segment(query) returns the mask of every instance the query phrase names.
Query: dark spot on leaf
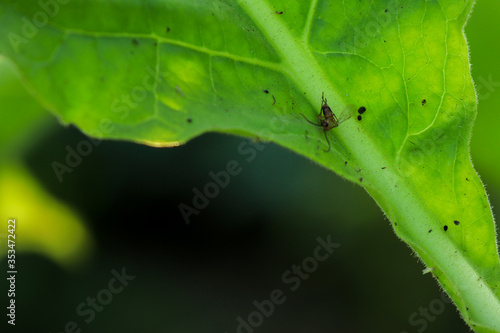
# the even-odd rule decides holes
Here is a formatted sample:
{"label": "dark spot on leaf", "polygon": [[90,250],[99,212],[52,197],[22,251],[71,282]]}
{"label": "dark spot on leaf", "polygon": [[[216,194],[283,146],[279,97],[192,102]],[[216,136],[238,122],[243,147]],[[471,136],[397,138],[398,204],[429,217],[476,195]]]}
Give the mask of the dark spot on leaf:
{"label": "dark spot on leaf", "polygon": [[359,180],[360,180],[361,183],[363,180],[362,176]]}
{"label": "dark spot on leaf", "polygon": [[466,181],[469,181],[468,177],[467,179],[466,177]]}
{"label": "dark spot on leaf", "polygon": [[362,120],[362,116],[360,115],[357,116],[358,121],[361,121]]}
{"label": "dark spot on leaf", "polygon": [[412,144],[414,145],[416,144],[411,141],[408,141]]}
{"label": "dark spot on leaf", "polygon": [[268,94],[270,92],[267,90],[263,90],[264,93]]}
{"label": "dark spot on leaf", "polygon": [[454,224],[458,226],[460,223],[460,222],[456,220],[455,219]]}
{"label": "dark spot on leaf", "polygon": [[367,109],[363,106],[359,108],[358,111],[359,114],[363,114],[366,110]]}
{"label": "dark spot on leaf", "polygon": [[188,118],[187,121],[188,123],[192,123],[192,119],[190,118]]}
{"label": "dark spot on leaf", "polygon": [[166,33],[169,33],[170,31],[170,27],[166,27]]}
{"label": "dark spot on leaf", "polygon": [[386,169],[386,167],[382,167],[382,169]]}
{"label": "dark spot on leaf", "polygon": [[466,307],[466,310],[469,311],[469,309],[470,308]]}
{"label": "dark spot on leaf", "polygon": [[276,14],[281,14],[279,15],[283,14],[283,11],[276,11]]}
{"label": "dark spot on leaf", "polygon": [[395,222],[395,226],[397,226],[397,222]]}
{"label": "dark spot on leaf", "polygon": [[276,101],[275,97],[273,96],[275,95],[272,95],[273,101],[272,105],[275,105]]}
{"label": "dark spot on leaf", "polygon": [[430,229],[429,232],[430,234],[432,231],[432,229]]}
{"label": "dark spot on leaf", "polygon": [[157,42],[154,42],[154,46],[157,46],[158,45]]}
{"label": "dark spot on leaf", "polygon": [[345,167],[348,163],[347,160],[346,162],[345,160]]}
{"label": "dark spot on leaf", "polygon": [[421,102],[423,107],[427,102],[426,99],[423,99]]}
{"label": "dark spot on leaf", "polygon": [[132,43],[137,46],[138,44],[139,46],[139,43],[137,39],[132,39]]}
{"label": "dark spot on leaf", "polygon": [[388,11],[388,9],[385,9],[385,13],[389,12]]}
{"label": "dark spot on leaf", "polygon": [[446,224],[444,227],[444,231],[447,231],[448,230],[448,226]]}
{"label": "dark spot on leaf", "polygon": [[382,41],[385,43],[386,41],[387,40]]}

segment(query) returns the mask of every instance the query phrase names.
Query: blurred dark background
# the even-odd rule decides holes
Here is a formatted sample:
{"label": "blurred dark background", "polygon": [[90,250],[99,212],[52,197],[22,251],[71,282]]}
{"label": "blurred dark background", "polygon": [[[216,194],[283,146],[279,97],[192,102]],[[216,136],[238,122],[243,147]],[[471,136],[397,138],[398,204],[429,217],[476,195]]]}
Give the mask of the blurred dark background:
{"label": "blurred dark background", "polygon": [[[247,139],[219,134],[204,135],[179,148],[165,149],[152,148],[131,143],[105,141],[93,147],[89,155],[59,182],[52,167],[54,161],[65,162],[68,146],[74,149],[87,138],[73,127],[62,128],[52,116],[43,116],[30,129],[34,134],[15,149],[24,153],[9,152],[22,163],[12,168],[3,163],[4,173],[23,179],[16,168],[23,168],[47,198],[34,204],[32,214],[36,219],[26,226],[18,222],[18,239],[16,301],[16,332],[77,332],[71,321],[83,332],[237,332],[239,315],[246,320],[256,308],[253,302],[269,300],[272,290],[281,289],[286,298],[254,332],[469,332],[454,306],[442,301],[439,288],[430,275],[422,275],[423,266],[408,247],[396,238],[388,221],[365,191],[300,156],[273,144],[267,144],[250,163],[238,151],[238,145]],[[498,17],[500,4],[492,0],[479,0],[466,30],[472,58],[472,71],[480,98],[478,116],[471,145],[473,161],[487,188],[493,208],[499,206],[500,178],[497,171],[499,148],[497,106],[500,102],[500,55]],[[215,198],[186,224],[178,207],[182,203],[193,206],[193,188],[202,189],[211,180],[209,173],[223,171],[230,160],[238,161],[242,169]],[[312,255],[320,237],[325,238],[341,245],[304,280],[294,292],[281,278],[285,272]],[[90,314],[78,315],[77,308],[88,310],[88,298],[98,297],[106,303],[89,322]],[[110,293],[109,282],[124,269],[131,278],[119,293]],[[69,220],[72,233],[58,234],[59,226]],[[427,320],[419,311],[431,307]],[[25,191],[18,196],[27,200],[31,195]],[[22,248],[23,238],[33,243]],[[9,288],[3,278],[2,293]],[[21,189],[37,186],[26,182]],[[0,267],[7,267],[4,257]],[[253,332],[242,328],[241,333]]]}

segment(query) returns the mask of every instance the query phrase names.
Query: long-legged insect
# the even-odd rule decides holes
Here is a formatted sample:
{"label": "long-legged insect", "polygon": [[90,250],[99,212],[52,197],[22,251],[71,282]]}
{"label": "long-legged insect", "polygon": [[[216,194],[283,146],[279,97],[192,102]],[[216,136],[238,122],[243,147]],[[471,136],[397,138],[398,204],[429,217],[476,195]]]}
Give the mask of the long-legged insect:
{"label": "long-legged insect", "polygon": [[306,116],[300,113],[304,118],[307,121],[313,125],[323,128],[324,134],[329,147],[328,150],[324,150],[325,152],[329,152],[331,148],[329,140],[327,136],[327,132],[333,128],[338,127],[340,123],[350,118],[350,116],[347,118],[340,121],[338,119],[329,106],[328,106],[326,97],[325,99],[323,91],[322,98],[322,103],[319,115],[316,117],[321,120],[319,125],[315,123],[306,118]]}

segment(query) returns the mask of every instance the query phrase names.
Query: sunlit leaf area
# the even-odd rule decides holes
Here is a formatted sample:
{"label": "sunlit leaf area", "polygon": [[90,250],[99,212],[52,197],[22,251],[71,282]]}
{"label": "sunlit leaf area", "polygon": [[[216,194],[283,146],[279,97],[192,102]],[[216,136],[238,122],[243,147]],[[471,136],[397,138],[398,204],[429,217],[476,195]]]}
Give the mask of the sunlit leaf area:
{"label": "sunlit leaf area", "polygon": [[[235,332],[239,333],[296,332],[470,332],[498,332],[495,317],[489,329],[483,320],[492,314],[470,307],[470,298],[431,250],[447,244],[479,275],[493,300],[500,295],[497,238],[499,228],[492,219],[500,206],[500,140],[499,135],[500,73],[499,4],[493,0],[477,0],[464,30],[466,39],[460,33],[473,2],[469,1],[371,1],[171,0],[106,2],[49,0],[37,2],[0,0],[0,256],[3,332]],[[423,236],[403,218],[415,210],[437,218],[432,222],[422,221]],[[321,123],[326,105],[336,113],[340,121],[326,131]],[[419,200],[406,211],[392,201],[406,200],[397,188]]]}

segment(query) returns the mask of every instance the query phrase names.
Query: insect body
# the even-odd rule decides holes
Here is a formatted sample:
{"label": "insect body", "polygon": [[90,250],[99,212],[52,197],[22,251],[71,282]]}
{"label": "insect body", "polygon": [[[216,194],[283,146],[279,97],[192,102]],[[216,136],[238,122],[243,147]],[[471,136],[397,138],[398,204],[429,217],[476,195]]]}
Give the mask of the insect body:
{"label": "insect body", "polygon": [[307,121],[313,125],[323,128],[324,134],[329,147],[325,152],[329,152],[331,147],[327,136],[327,132],[333,128],[338,127],[340,123],[350,118],[344,119],[340,121],[338,119],[329,106],[328,107],[327,101],[324,97],[324,92],[322,98],[322,103],[319,115],[316,117],[320,120],[320,124],[315,124],[317,123],[312,122],[308,119],[301,113],[301,114],[305,119]]}

